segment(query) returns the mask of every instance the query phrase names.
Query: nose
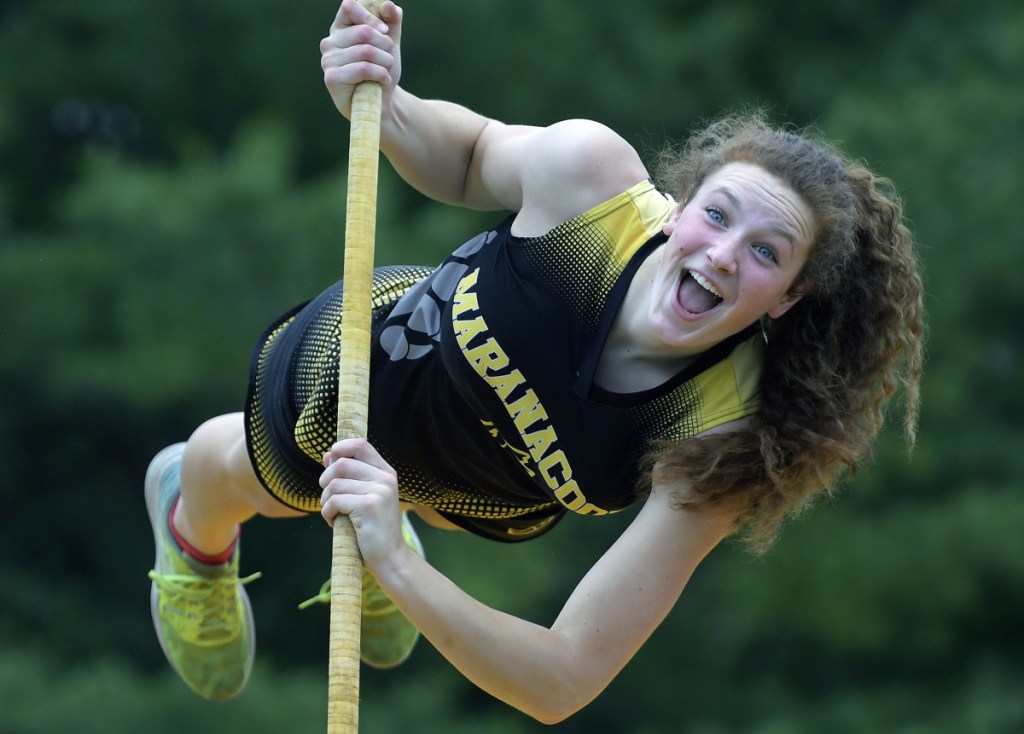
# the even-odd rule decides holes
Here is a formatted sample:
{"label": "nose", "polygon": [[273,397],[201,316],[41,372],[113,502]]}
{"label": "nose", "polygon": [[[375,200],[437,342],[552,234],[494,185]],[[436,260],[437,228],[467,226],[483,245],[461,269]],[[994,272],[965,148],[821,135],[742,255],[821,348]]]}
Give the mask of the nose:
{"label": "nose", "polygon": [[710,244],[705,251],[710,264],[715,269],[727,273],[731,273],[735,272],[737,259],[737,243],[730,238],[723,237]]}

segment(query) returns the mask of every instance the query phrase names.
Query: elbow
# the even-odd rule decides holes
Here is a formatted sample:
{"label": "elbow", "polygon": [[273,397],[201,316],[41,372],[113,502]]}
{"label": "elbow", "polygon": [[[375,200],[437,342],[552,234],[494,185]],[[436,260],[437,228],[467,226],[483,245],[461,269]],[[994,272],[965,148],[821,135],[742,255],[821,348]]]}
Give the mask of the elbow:
{"label": "elbow", "polygon": [[541,724],[550,725],[555,725],[563,722],[582,709],[592,701],[600,691],[568,685],[555,685],[547,688],[532,698],[528,705],[520,709]]}
{"label": "elbow", "polygon": [[540,723],[546,725],[556,725],[562,723],[572,715],[576,710],[571,711],[546,713],[542,715],[534,715],[533,718]]}
{"label": "elbow", "polygon": [[548,725],[556,725],[562,723],[575,713],[580,710],[583,706],[545,706],[545,707],[525,712],[541,724]]}
{"label": "elbow", "polygon": [[622,667],[622,663],[606,651],[579,643],[570,635],[552,628],[544,639],[544,644],[537,655],[532,656],[531,663],[518,668],[512,679],[506,678],[502,687],[488,689],[491,694],[542,724],[555,725],[563,722],[587,706],[600,695]]}

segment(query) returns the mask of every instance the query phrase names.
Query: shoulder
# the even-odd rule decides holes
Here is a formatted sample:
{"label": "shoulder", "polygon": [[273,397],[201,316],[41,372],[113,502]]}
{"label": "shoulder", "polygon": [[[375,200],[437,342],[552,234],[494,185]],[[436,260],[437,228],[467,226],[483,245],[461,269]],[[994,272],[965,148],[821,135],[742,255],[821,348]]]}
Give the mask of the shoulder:
{"label": "shoulder", "polygon": [[547,164],[538,166],[538,171],[545,169],[555,175],[559,170],[578,179],[579,184],[599,185],[610,177],[625,176],[630,178],[639,173],[647,173],[635,149],[619,134],[604,124],[589,119],[571,119],[556,123],[541,129],[535,140],[537,162]]}
{"label": "shoulder", "polygon": [[516,232],[523,235],[541,234],[615,196],[648,177],[648,173],[638,153],[624,138],[603,124],[590,120],[576,119],[561,122],[539,129],[528,147],[523,151],[522,184],[522,207],[517,214]]}

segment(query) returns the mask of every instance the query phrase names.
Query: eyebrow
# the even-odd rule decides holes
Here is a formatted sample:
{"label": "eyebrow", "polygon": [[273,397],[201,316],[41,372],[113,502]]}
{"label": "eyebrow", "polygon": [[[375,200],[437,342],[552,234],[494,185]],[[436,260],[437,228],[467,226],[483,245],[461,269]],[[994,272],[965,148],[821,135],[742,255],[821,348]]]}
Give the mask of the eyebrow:
{"label": "eyebrow", "polygon": [[[709,193],[717,193],[725,196],[736,210],[742,212],[743,208],[739,199],[730,189],[724,186],[718,186]],[[791,229],[780,226],[773,226],[771,231],[786,240],[792,249],[795,245],[795,236]]]}

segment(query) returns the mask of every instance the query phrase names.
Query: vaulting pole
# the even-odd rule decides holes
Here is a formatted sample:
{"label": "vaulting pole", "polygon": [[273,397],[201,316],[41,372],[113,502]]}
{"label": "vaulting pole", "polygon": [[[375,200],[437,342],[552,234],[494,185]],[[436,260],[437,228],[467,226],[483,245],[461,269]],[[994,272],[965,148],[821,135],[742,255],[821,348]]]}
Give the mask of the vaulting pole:
{"label": "vaulting pole", "polygon": [[[352,98],[344,262],[344,289],[339,372],[338,439],[367,436],[371,311],[380,130],[381,86],[371,81],[358,84]],[[347,516],[338,515],[334,522],[332,555],[328,711],[328,734],[354,734],[358,731],[362,562],[353,528]],[[381,0],[359,0],[362,5],[379,17]]]}

